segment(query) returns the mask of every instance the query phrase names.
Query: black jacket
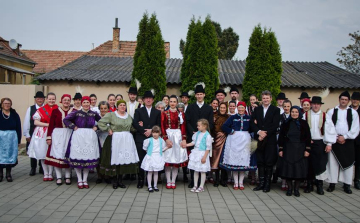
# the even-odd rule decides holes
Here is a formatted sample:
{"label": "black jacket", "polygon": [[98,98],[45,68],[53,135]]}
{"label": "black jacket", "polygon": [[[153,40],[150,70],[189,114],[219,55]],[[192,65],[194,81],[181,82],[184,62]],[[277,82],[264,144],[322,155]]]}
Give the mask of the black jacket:
{"label": "black jacket", "polygon": [[193,133],[198,131],[197,126],[197,121],[202,118],[208,120],[209,124],[210,130],[212,130],[214,125],[213,110],[211,106],[207,104],[204,103],[202,107],[200,109],[196,102],[193,104],[188,105],[185,115],[186,118],[187,140],[189,142],[191,141]]}
{"label": "black jacket", "polygon": [[[142,142],[146,139],[149,138],[144,135],[145,129],[150,129],[157,124],[160,128],[161,126],[161,112],[153,107],[152,107],[149,118],[146,107],[145,106],[135,110],[135,112],[133,122],[133,126],[137,131],[135,135],[135,141],[138,142]],[[143,126],[140,126],[139,123],[141,121],[143,122]]]}
{"label": "black jacket", "polygon": [[[355,139],[355,145],[360,146],[360,133]],[[360,107],[356,110],[360,118]],[[351,105],[350,107],[352,107]]]}
{"label": "black jacket", "polygon": [[[276,143],[277,139],[276,138],[276,133],[279,126],[280,120],[280,110],[279,108],[272,105],[270,105],[266,113],[266,114],[265,118],[264,115],[263,106],[256,107],[253,113],[252,112],[251,128],[254,133],[255,137],[256,141],[257,140],[259,135],[256,133],[260,130],[265,131],[267,131],[267,142],[270,143]],[[257,124],[255,124],[255,119],[257,122]]]}

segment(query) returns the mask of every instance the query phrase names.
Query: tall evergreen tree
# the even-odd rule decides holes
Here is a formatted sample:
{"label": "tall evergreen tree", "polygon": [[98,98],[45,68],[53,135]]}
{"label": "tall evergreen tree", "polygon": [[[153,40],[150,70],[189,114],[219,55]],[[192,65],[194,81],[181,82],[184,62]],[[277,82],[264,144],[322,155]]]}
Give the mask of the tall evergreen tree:
{"label": "tall evergreen tree", "polygon": [[243,83],[243,100],[249,103],[249,95],[254,94],[260,97],[262,91],[269,90],[273,95],[273,99],[272,103],[275,104],[277,95],[280,91],[282,68],[282,61],[281,56],[280,47],[278,43],[274,32],[265,28],[263,31],[259,24],[254,29],[249,41],[250,42],[247,59],[246,57],[245,75]]}
{"label": "tall evergreen tree", "polygon": [[[217,42],[217,38],[214,26],[212,24],[209,15],[203,24],[199,20],[192,25],[193,19],[189,26],[188,35],[184,50],[185,54],[181,72],[181,80],[182,82],[181,91],[186,92],[190,90],[194,90],[194,86],[200,82],[205,82],[205,93],[207,96],[204,102],[209,103],[212,97],[219,86],[218,64],[217,49],[218,49]],[[190,101],[194,101],[193,96]]]}
{"label": "tall evergreen tree", "polygon": [[160,26],[155,14],[152,14],[150,18],[147,13],[144,13],[143,17],[139,24],[139,32],[137,36],[137,44],[135,53],[134,58],[134,68],[132,74],[132,86],[135,86],[135,78],[141,82],[141,87],[139,90],[139,95],[142,95],[145,91],[153,89],[155,92],[155,101],[160,101],[162,97],[166,92],[166,77],[165,72],[166,68],[165,64],[166,56],[164,45],[164,41],[161,32]]}
{"label": "tall evergreen tree", "polygon": [[189,55],[189,46],[191,41],[192,35],[193,30],[196,24],[195,22],[195,18],[193,17],[190,22],[188,29],[187,38],[186,36],[186,41],[185,43],[182,39],[181,41],[183,42],[183,63],[181,69],[182,73],[181,71],[180,78],[180,79],[182,83],[187,75],[182,75],[188,73],[189,65],[190,67],[189,63],[184,62],[187,60],[187,59]]}

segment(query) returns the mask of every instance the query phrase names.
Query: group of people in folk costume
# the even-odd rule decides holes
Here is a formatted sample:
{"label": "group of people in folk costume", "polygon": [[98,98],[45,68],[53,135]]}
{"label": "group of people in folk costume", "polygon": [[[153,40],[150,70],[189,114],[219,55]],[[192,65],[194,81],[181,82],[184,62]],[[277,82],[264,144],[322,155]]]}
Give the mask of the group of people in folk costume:
{"label": "group of people in folk costume", "polygon": [[[121,95],[110,94],[106,101],[102,101],[97,105],[97,95],[83,96],[78,91],[73,98],[68,93],[61,96],[58,106],[55,93],[48,93],[46,97],[40,91],[34,96],[36,104],[28,108],[23,125],[23,134],[26,138],[31,167],[30,175],[35,175],[38,162],[44,175],[43,181],[53,181],[53,170],[55,169],[57,185],[61,185],[64,177],[67,185],[71,185],[71,169],[75,169],[78,181],[78,188],[89,188],[88,177],[90,171],[97,170],[98,178],[95,183],[107,182],[112,184],[114,189],[126,187],[122,179],[138,179],[137,188],[143,188],[146,180],[149,192],[158,191],[159,173],[165,172],[167,189],[175,189],[179,168],[183,168],[183,182],[188,182],[188,168],[190,172],[190,182],[188,186],[192,192],[203,192],[206,178],[216,186],[226,186],[230,182],[235,190],[244,190],[244,178],[247,171],[254,191],[270,192],[271,182],[277,182],[279,176],[282,180],[281,187],[288,195],[300,196],[299,189],[302,182],[306,184],[304,192],[309,193],[314,190],[314,184],[318,194],[324,194],[323,181],[329,182],[328,192],[333,192],[338,181],[344,182],[343,188],[346,193],[352,193],[350,186],[353,180],[353,167],[355,163],[355,172],[354,187],[360,190],[360,155],[359,112],[360,92],[354,92],[351,97],[347,90],[339,96],[339,105],[325,112],[321,110],[322,100],[327,95],[309,97],[306,92],[302,92],[300,98],[300,106],[294,106],[282,92],[276,98],[278,106],[271,105],[272,97],[271,92],[267,91],[262,92],[260,105],[255,94],[249,96],[250,105],[238,100],[239,92],[236,88],[218,89],[210,105],[204,103],[205,93],[205,86],[202,82],[194,87],[196,103],[188,104],[190,96],[186,91],[179,96],[166,96],[154,106],[154,93],[146,90],[140,102],[137,98],[137,87],[130,87],[128,92],[129,102],[124,101]],[[4,179],[3,169],[6,168],[6,181],[12,182],[11,168],[17,165],[18,145],[22,137],[20,117],[12,107],[11,98],[2,98],[1,103],[0,130],[0,181]],[[229,92],[231,97],[229,102],[224,101]]]}

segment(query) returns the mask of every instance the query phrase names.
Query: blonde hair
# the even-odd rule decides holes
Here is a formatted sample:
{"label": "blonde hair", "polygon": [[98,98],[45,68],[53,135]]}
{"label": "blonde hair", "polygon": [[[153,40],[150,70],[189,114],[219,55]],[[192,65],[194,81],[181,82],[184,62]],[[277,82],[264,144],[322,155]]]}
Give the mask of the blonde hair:
{"label": "blonde hair", "polygon": [[203,124],[202,125],[206,126],[207,131],[210,132],[210,128],[209,123],[207,119],[200,119],[196,122]]}
{"label": "blonde hair", "polygon": [[152,127],[152,133],[160,133],[161,135],[161,128],[158,126],[156,125]]}

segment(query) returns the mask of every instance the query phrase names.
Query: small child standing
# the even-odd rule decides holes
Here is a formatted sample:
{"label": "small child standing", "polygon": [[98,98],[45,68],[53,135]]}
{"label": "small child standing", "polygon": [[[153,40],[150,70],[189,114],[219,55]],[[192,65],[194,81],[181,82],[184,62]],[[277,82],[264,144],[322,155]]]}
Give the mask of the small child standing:
{"label": "small child standing", "polygon": [[[161,130],[159,126],[154,126],[152,129],[152,137],[149,138],[144,141],[143,145],[143,149],[148,152],[146,156],[145,156],[141,165],[141,168],[146,171],[147,171],[148,191],[151,193],[155,191],[158,192],[159,190],[157,186],[158,178],[158,171],[162,171],[164,168],[165,162],[163,156],[163,152],[167,150],[166,144],[164,140],[160,138]],[[152,187],[152,175],[154,179],[154,187]]]}
{"label": "small child standing", "polygon": [[[187,147],[194,146],[194,148],[191,152],[189,159],[188,168],[194,170],[194,186],[190,191],[198,193],[204,191],[204,185],[206,177],[206,172],[211,171],[209,154],[212,147],[213,140],[209,132],[209,122],[205,119],[200,119],[197,123],[198,132],[194,133],[192,137],[192,142],[186,145]],[[199,187],[197,187],[198,183],[199,173],[201,173],[201,182]]]}

